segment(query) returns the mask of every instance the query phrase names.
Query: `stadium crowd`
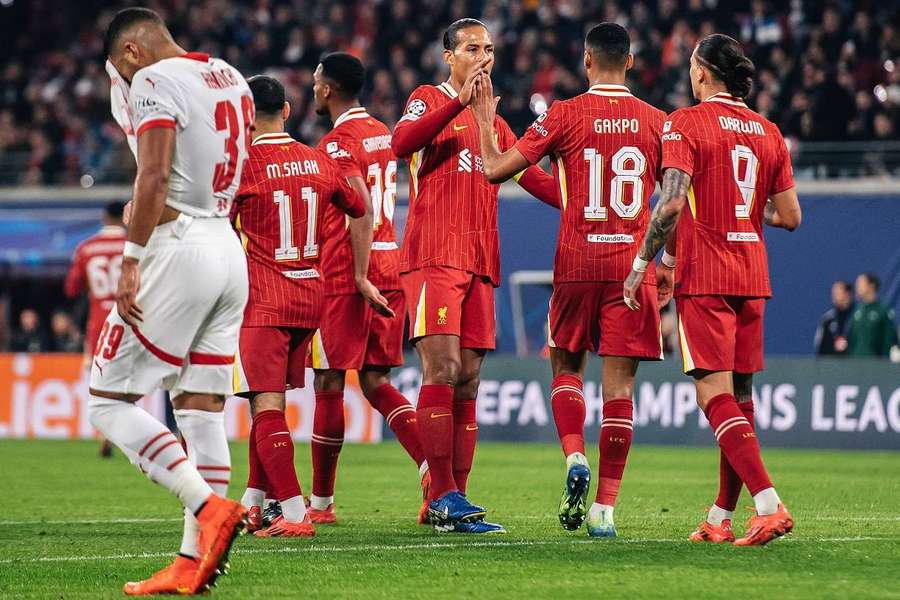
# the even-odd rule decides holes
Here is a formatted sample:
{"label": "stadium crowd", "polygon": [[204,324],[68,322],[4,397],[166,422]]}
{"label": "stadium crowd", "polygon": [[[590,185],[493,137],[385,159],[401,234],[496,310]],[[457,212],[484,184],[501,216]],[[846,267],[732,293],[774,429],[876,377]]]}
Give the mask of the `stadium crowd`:
{"label": "stadium crowd", "polygon": [[[312,0],[235,2],[226,0],[149,0],[146,4],[161,12],[183,47],[221,56],[248,75],[268,71],[286,82],[295,111],[287,129],[297,138],[314,143],[327,127],[311,108],[312,73],[323,52],[342,48],[360,55],[370,71],[364,99],[372,114],[393,125],[409,92],[422,82],[437,82],[446,75],[441,62],[440,33],[447,23],[463,16],[480,17],[493,31],[498,48],[495,86],[502,98],[500,110],[518,134],[553,100],[583,92],[582,45],[585,28],[602,20],[616,21],[629,29],[636,62],[629,83],[636,95],[667,111],[690,104],[687,62],[697,39],[716,30],[740,38],[759,69],[749,104],[779,125],[786,136],[799,141],[896,140],[900,129],[900,3],[895,0],[840,1],[831,3],[797,0],[730,2],[726,0],[656,0],[585,3],[574,0],[491,0],[464,2],[433,0]],[[122,135],[109,114],[108,79],[103,67],[102,33],[114,12],[129,2],[94,0],[64,2],[36,1],[3,3],[0,30],[12,51],[0,70],[0,184],[68,184],[128,181],[134,168]]]}

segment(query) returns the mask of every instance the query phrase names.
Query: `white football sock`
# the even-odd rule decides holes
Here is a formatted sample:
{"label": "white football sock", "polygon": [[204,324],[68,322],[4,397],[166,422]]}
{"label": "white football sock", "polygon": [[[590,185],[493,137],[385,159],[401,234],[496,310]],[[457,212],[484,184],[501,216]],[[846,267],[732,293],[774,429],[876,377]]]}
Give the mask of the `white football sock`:
{"label": "white football sock", "polygon": [[566,457],[566,466],[567,470],[575,464],[579,464],[587,466],[588,462],[585,455],[579,452],[574,452]]}
{"label": "white football sock", "polygon": [[184,513],[183,534],[179,554],[196,559],[200,558],[199,545],[200,525],[197,519],[191,511],[185,508]]}
{"label": "white football sock", "polygon": [[733,511],[726,510],[714,504],[709,510],[707,518],[707,522],[716,527],[720,527],[724,520],[733,520]]}
{"label": "white football sock", "polygon": [[252,488],[247,488],[242,496],[241,503],[245,508],[249,509],[254,506],[260,507],[262,509],[266,508],[265,500],[265,491]]}
{"label": "white football sock", "polygon": [[428,460],[423,460],[422,464],[419,467],[419,471],[420,481],[424,478],[426,473],[428,472],[429,468],[427,461]]}
{"label": "white football sock", "polygon": [[310,504],[311,508],[318,510],[323,510],[327,509],[329,505],[333,503],[335,497],[331,496],[327,497],[322,497],[314,495],[310,495]]}
{"label": "white football sock", "polygon": [[757,514],[762,515],[768,515],[773,514],[777,511],[780,500],[774,488],[770,487],[763,490],[754,495],[753,498]]}
{"label": "white football sock", "polygon": [[589,510],[589,516],[592,518],[597,518],[601,513],[605,513],[605,522],[613,523],[614,506],[606,505],[594,502]]}
{"label": "white football sock", "polygon": [[161,423],[141,408],[130,402],[91,396],[88,403],[90,421],[94,427],[128,456],[129,460],[144,472],[153,481],[161,485],[177,496],[183,505],[194,514],[199,510],[213,491],[189,461],[175,436]]}
{"label": "white football sock", "polygon": [[301,494],[288,499],[280,501],[283,516],[285,521],[297,523],[303,521],[306,515],[306,507]]}

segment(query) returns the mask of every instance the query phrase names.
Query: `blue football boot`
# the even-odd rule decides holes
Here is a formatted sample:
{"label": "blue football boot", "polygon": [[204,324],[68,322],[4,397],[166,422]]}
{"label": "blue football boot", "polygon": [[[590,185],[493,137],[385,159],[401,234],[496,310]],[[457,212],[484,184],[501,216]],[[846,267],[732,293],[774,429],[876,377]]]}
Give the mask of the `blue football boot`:
{"label": "blue football boot", "polygon": [[597,510],[593,507],[588,513],[587,522],[588,535],[591,537],[596,537],[613,538],[617,537],[616,529],[613,520],[612,510],[601,509]]}
{"label": "blue football boot", "polygon": [[457,522],[454,528],[450,531],[458,533],[475,534],[505,534],[506,530],[502,525],[488,522],[481,520],[475,521],[463,521]]}
{"label": "blue football boot", "polygon": [[582,524],[585,518],[586,510],[586,501],[590,486],[591,474],[589,467],[580,460],[572,463],[568,469],[565,488],[559,503],[558,514],[559,520],[563,528],[570,531],[577,530]]}
{"label": "blue football boot", "polygon": [[452,531],[459,522],[480,520],[486,515],[486,511],[483,507],[475,505],[469,502],[464,494],[458,491],[452,491],[430,502],[428,510],[428,519],[438,531]]}

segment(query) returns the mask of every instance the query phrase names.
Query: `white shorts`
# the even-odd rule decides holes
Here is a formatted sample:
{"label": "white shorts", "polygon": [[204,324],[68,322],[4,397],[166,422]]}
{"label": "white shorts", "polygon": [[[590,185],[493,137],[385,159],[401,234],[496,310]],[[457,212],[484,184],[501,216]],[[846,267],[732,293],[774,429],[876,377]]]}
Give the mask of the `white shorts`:
{"label": "white shorts", "polygon": [[143,311],[143,321],[137,328],[126,325],[114,306],[103,326],[92,363],[90,386],[94,390],[116,393],[145,395],[161,385],[175,397],[183,392],[231,394],[231,373],[248,292],[248,280],[246,258],[240,243],[228,220],[224,218],[193,218],[181,215],[178,219],[156,227],[148,242],[145,255],[140,262],[141,279],[137,302]]}

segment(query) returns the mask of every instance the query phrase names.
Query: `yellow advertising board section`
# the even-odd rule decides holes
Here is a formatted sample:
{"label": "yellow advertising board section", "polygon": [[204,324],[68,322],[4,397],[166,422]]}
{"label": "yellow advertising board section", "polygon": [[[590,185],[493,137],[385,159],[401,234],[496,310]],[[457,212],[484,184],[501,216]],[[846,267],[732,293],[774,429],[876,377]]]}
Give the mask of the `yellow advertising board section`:
{"label": "yellow advertising board section", "polygon": [[[88,386],[88,371],[84,368],[81,354],[0,354],[0,438],[90,438],[96,436],[87,414]],[[362,395],[355,372],[348,374],[345,395],[345,442],[372,443],[381,441],[382,418],[369,404]],[[307,442],[311,436],[315,404],[312,386],[312,370],[307,370],[307,388],[288,390],[286,415],[294,440]],[[248,436],[250,423],[247,401],[240,398],[230,398],[226,403],[226,428],[230,439],[244,439]],[[163,392],[157,392],[141,400],[139,404],[160,420],[164,420],[165,398]]]}

